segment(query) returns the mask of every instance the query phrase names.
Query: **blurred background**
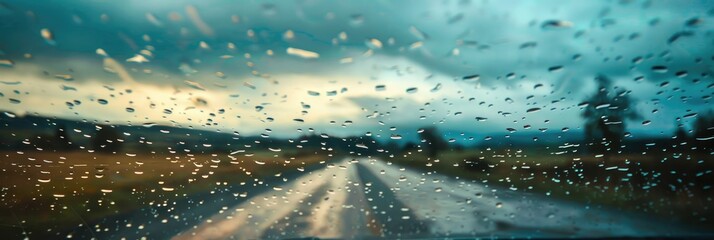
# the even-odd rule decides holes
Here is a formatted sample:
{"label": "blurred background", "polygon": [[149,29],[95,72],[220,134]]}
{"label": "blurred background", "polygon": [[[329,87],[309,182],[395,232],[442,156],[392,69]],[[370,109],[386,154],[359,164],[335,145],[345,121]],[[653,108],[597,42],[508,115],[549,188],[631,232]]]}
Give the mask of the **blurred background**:
{"label": "blurred background", "polygon": [[714,62],[714,3],[707,1],[612,0],[608,1],[508,1],[467,0],[419,1],[184,1],[24,1],[0,0],[0,231],[11,238],[124,238],[193,239],[316,238],[569,237],[710,237],[714,226],[712,203],[714,122],[712,66]]}

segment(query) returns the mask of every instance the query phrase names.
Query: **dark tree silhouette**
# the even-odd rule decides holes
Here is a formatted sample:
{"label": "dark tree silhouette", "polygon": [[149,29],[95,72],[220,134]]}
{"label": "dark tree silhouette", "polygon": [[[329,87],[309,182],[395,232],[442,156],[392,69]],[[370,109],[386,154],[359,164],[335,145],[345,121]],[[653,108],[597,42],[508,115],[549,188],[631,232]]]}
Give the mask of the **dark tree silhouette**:
{"label": "dark tree silhouette", "polygon": [[705,138],[714,136],[714,112],[710,111],[703,114],[698,115],[693,127],[694,129],[694,133],[695,137],[701,138]]}
{"label": "dark tree silhouette", "polygon": [[425,149],[426,149],[429,156],[433,158],[437,156],[440,152],[445,150],[449,148],[448,143],[444,139],[438,132],[438,130],[434,127],[428,127],[423,129],[419,135],[422,141],[425,145]]}
{"label": "dark tree silhouette", "polygon": [[402,151],[406,152],[410,151],[414,151],[418,149],[419,148],[418,145],[412,142],[408,142],[402,147]]}
{"label": "dark tree silhouette", "polygon": [[70,140],[66,130],[65,126],[61,125],[62,126],[58,126],[55,132],[55,139],[56,149],[59,150],[65,151],[71,149],[71,140]]}
{"label": "dark tree silhouette", "polygon": [[384,147],[384,149],[390,153],[394,153],[393,154],[397,153],[401,150],[399,145],[397,142],[393,140],[389,140]]}
{"label": "dark tree silhouette", "polygon": [[584,127],[586,142],[589,142],[591,151],[608,156],[610,152],[617,152],[621,148],[623,139],[625,135],[626,125],[625,121],[640,118],[639,114],[632,108],[633,103],[631,99],[628,95],[629,91],[622,89],[615,91],[617,87],[611,87],[611,80],[604,75],[600,75],[595,78],[598,84],[597,92],[587,100],[586,98],[587,105],[582,115],[585,119],[585,125]]}
{"label": "dark tree silhouette", "polygon": [[676,129],[674,133],[674,138],[679,142],[684,142],[688,141],[689,137],[688,133],[687,132],[684,128],[682,124],[678,124]]}
{"label": "dark tree silhouette", "polygon": [[710,138],[714,137],[714,111],[710,111],[706,113],[699,113],[693,125],[693,133],[695,141],[695,144],[699,146],[703,149],[711,149],[711,142],[714,141]]}
{"label": "dark tree silhouette", "polygon": [[93,141],[93,148],[96,152],[111,153],[115,153],[120,151],[122,146],[122,139],[120,135],[113,126],[101,125],[96,126],[98,129],[95,137]]}

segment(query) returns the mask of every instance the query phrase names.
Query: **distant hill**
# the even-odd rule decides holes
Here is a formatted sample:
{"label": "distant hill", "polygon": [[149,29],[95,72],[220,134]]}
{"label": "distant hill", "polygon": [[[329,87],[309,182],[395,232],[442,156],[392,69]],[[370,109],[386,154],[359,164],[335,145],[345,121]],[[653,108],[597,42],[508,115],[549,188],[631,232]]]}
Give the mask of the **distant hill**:
{"label": "distant hill", "polygon": [[[412,147],[422,144],[419,140],[401,140],[401,142],[378,140],[368,136],[357,136],[341,138],[333,137],[323,134],[312,133],[293,139],[277,138],[266,135],[244,136],[236,132],[221,132],[152,124],[134,125],[108,125],[98,122],[85,120],[81,121],[31,115],[17,116],[10,114],[0,114],[0,150],[29,151],[39,150],[48,151],[89,150],[96,148],[99,129],[105,129],[105,135],[114,136],[121,146],[121,152],[131,153],[152,152],[163,152],[247,154],[259,151],[270,151],[294,154],[315,154],[322,153],[364,155],[372,155],[387,151],[396,151],[407,146]],[[445,139],[451,139],[450,148],[526,148],[550,146],[555,147],[568,143],[582,143],[582,132],[557,130],[543,131],[523,131],[511,133],[496,134],[478,139],[469,139],[463,136],[479,136],[475,134],[446,132],[442,134]],[[682,143],[669,137],[653,138],[634,138],[626,139],[627,151],[637,151]]]}
{"label": "distant hill", "polygon": [[[307,152],[325,152],[361,154],[375,153],[381,146],[370,137],[363,136],[340,138],[312,134],[293,139],[274,138],[266,135],[252,136],[243,136],[236,132],[230,133],[151,124],[141,125],[109,125],[91,121],[80,121],[29,115],[20,117],[7,114],[0,114],[0,149],[29,151],[38,149],[56,151],[79,149],[93,149],[95,144],[99,129],[108,129],[116,135],[121,145],[122,152],[136,153],[141,152],[162,152],[171,151],[191,153],[242,153],[246,154],[255,151],[265,151],[271,149],[276,152],[283,152],[287,150]],[[61,149],[58,143],[62,141],[61,135],[70,141],[70,147]]]}

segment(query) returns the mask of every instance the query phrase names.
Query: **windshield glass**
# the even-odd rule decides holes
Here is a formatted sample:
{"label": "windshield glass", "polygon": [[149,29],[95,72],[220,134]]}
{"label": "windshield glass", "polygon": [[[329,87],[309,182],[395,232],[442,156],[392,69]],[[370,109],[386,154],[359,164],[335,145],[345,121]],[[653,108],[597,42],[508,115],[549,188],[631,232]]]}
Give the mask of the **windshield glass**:
{"label": "windshield glass", "polygon": [[442,0],[430,1],[255,1],[123,0],[32,1],[0,0],[0,234],[11,239],[145,239],[432,238],[573,238],[644,237],[713,237],[714,229],[714,116],[712,67],[714,63],[714,2],[689,0],[533,1]]}

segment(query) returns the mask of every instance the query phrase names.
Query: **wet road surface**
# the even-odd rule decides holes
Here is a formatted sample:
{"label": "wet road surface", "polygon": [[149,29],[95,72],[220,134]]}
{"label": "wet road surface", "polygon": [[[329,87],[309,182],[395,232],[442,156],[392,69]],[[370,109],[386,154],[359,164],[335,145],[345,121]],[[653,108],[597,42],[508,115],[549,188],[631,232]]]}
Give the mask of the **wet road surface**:
{"label": "wet road surface", "polygon": [[585,205],[572,204],[498,188],[487,188],[482,185],[438,175],[428,175],[375,160],[361,159],[351,161],[345,160],[303,176],[267,192],[254,196],[249,200],[214,215],[200,224],[177,235],[173,239],[223,239],[227,238],[246,239],[274,239],[316,237],[322,238],[477,237],[579,237],[640,236],[668,234],[673,228],[646,219],[604,210],[588,209]]}
{"label": "wet road surface", "polygon": [[85,238],[138,239],[144,237],[151,239],[272,239],[307,238],[391,238],[460,237],[570,237],[659,236],[684,231],[677,227],[643,217],[590,207],[507,189],[488,187],[478,183],[435,174],[427,174],[372,159],[336,160],[329,164],[310,167],[304,172],[289,173],[258,186],[237,186],[205,196],[195,196],[168,206],[156,206],[133,213],[112,217],[92,225],[93,230],[76,228],[72,234],[76,237]]}

